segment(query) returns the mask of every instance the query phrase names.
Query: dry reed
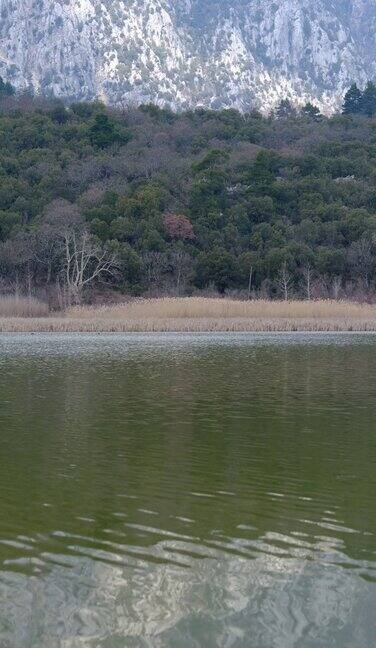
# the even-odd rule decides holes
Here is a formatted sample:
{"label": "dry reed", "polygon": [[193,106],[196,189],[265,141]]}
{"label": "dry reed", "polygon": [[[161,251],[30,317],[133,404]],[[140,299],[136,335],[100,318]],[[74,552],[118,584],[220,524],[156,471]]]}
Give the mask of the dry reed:
{"label": "dry reed", "polygon": [[276,318],[272,319],[256,318],[258,319],[226,318],[221,320],[208,318],[160,319],[106,320],[94,319],[80,320],[61,317],[62,318],[0,318],[0,332],[17,332],[21,333],[34,332],[49,332],[62,333],[69,332],[98,333],[111,332],[115,333],[138,332],[295,332],[299,331],[316,332],[336,332],[343,331],[366,332],[376,331],[376,321],[364,319],[359,320],[353,319],[330,318],[326,319],[280,319]]}
{"label": "dry reed", "polygon": [[327,300],[315,301],[276,301],[266,300],[244,301],[229,299],[193,297],[185,298],[140,299],[131,302],[104,306],[74,307],[65,313],[72,319],[128,320],[189,319],[252,319],[256,318],[269,319],[295,319],[350,318],[376,320],[376,306],[352,302]]}
{"label": "dry reed", "polygon": [[286,302],[270,301],[239,301],[227,299],[187,298],[168,298],[164,299],[137,300],[132,302],[107,306],[88,306],[71,308],[60,316],[26,318],[16,317],[10,318],[0,317],[0,332],[111,332],[191,332],[220,331],[225,332],[288,331],[376,331],[376,306],[340,301]]}
{"label": "dry reed", "polygon": [[46,317],[49,313],[49,309],[47,304],[32,297],[12,296],[0,296],[0,318],[33,318]]}

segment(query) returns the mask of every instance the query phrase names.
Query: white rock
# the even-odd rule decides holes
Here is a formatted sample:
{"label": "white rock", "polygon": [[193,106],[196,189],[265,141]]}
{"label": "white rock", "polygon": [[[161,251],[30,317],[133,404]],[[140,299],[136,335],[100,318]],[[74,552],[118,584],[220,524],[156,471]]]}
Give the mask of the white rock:
{"label": "white rock", "polygon": [[332,2],[328,0],[209,0],[0,0],[0,74],[19,88],[32,87],[43,92],[80,99],[100,97],[112,103],[122,100],[168,104],[175,109],[203,105],[210,107],[235,107],[244,110],[254,107],[267,111],[287,96],[294,102],[314,101],[323,109],[329,111],[338,104],[346,88],[354,81],[362,84],[376,75],[376,3],[372,0],[353,0]]}

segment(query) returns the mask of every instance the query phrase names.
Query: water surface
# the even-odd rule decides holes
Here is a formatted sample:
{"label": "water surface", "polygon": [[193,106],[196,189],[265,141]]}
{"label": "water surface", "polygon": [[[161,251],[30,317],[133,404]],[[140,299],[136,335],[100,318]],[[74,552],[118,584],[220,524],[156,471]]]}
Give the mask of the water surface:
{"label": "water surface", "polygon": [[113,335],[4,335],[0,337],[0,648],[224,647],[284,648],[371,647],[376,635],[376,501],[376,336],[363,334]]}

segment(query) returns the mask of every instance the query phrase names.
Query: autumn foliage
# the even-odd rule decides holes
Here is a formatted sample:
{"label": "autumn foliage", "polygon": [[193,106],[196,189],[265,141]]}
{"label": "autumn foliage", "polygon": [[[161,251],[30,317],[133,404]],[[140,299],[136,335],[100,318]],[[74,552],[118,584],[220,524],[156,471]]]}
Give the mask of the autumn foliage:
{"label": "autumn foliage", "polygon": [[192,224],[189,219],[185,216],[180,214],[166,213],[163,220],[166,232],[171,239],[179,240],[193,240],[195,237],[193,228]]}

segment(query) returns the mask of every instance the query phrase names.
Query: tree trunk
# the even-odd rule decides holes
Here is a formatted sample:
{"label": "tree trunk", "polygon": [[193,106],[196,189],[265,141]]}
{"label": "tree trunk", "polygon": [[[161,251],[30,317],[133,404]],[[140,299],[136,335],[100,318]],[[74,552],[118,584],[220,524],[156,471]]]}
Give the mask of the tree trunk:
{"label": "tree trunk", "polygon": [[253,266],[251,266],[250,269],[249,275],[248,292],[248,299],[250,299],[251,295],[252,280],[253,270]]}

